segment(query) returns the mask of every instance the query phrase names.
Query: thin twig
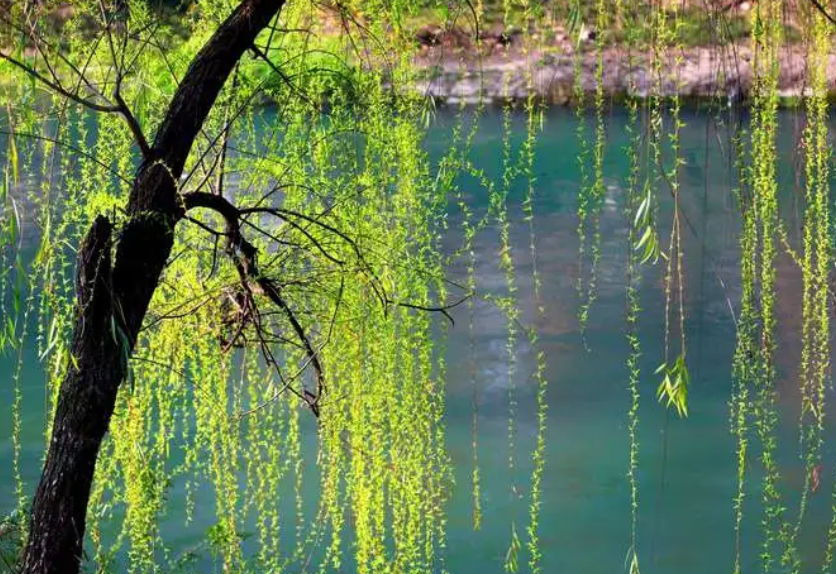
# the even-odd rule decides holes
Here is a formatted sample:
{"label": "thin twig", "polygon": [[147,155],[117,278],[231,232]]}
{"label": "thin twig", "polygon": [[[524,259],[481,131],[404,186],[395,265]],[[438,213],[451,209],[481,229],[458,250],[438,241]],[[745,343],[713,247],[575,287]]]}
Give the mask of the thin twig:
{"label": "thin twig", "polygon": [[809,0],[813,5],[831,24],[836,25],[836,18],[830,15],[822,4],[817,0]]}
{"label": "thin twig", "polygon": [[83,106],[95,111],[107,113],[114,113],[120,111],[118,106],[98,104],[82,97],[67,90],[59,84],[52,81],[44,76],[36,70],[19,61],[5,52],[0,51],[0,58],[5,60],[17,67],[54,91],[63,96]]}

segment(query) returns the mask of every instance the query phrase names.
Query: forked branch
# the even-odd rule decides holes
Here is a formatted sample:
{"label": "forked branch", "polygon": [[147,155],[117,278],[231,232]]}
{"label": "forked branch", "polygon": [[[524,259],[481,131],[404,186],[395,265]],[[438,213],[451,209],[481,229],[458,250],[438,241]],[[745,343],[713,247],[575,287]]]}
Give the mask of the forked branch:
{"label": "forked branch", "polygon": [[243,287],[248,296],[252,297],[251,283],[255,284],[264,295],[283,312],[304,349],[316,380],[317,391],[315,395],[307,392],[301,395],[308,403],[313,413],[318,416],[318,402],[324,390],[324,374],[318,351],[314,347],[304,328],[281,294],[281,290],[272,280],[261,273],[257,261],[257,248],[245,238],[241,231],[241,223],[242,211],[222,196],[201,192],[192,192],[183,195],[184,209],[205,208],[216,212],[225,220],[226,253],[233,259]]}

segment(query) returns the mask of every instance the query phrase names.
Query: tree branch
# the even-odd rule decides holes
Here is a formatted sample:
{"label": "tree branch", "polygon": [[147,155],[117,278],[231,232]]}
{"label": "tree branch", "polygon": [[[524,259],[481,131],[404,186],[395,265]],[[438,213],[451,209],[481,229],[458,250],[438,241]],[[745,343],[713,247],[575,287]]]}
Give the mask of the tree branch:
{"label": "tree branch", "polygon": [[0,51],[0,59],[4,59],[34,78],[55,92],[77,103],[94,111],[108,113],[113,113],[121,111],[118,106],[100,104],[86,99],[80,96],[76,93],[71,92],[58,83],[54,82],[41,74],[36,70],[19,61],[7,53]]}
{"label": "tree branch", "polygon": [[4,135],[48,142],[59,148],[64,148],[85,158],[95,163],[116,177],[124,183],[131,184],[131,181],[110,166],[100,160],[90,153],[66,141],[38,134],[9,130],[4,130],[0,129],[0,135]]}
{"label": "tree branch", "polygon": [[814,7],[828,20],[831,24],[836,25],[836,18],[830,15],[822,4],[819,0],[809,0]]}
{"label": "tree branch", "polygon": [[113,96],[117,104],[117,108],[119,112],[125,120],[141,152],[142,156],[146,159],[150,157],[151,153],[150,147],[138,122],[121,95],[121,73],[115,87]]}
{"label": "tree branch", "polygon": [[182,196],[185,209],[206,208],[217,212],[226,221],[227,252],[234,261],[243,285],[251,293],[248,282],[253,281],[268,299],[276,305],[285,315],[293,330],[303,346],[315,375],[317,386],[317,394],[309,397],[306,393],[303,397],[318,417],[317,403],[324,390],[324,373],[318,354],[294,312],[282,296],[280,288],[272,281],[260,273],[257,262],[257,250],[241,233],[241,223],[242,211],[222,196],[201,192],[191,192]]}
{"label": "tree branch", "polygon": [[254,55],[266,63],[285,83],[292,91],[308,104],[315,108],[317,107],[308,96],[294,85],[290,77],[289,77],[275,64],[270,60],[266,53],[254,44],[250,48]]}
{"label": "tree branch", "polygon": [[455,322],[449,311],[459,306],[471,298],[471,295],[467,295],[454,303],[446,305],[434,306],[423,305],[387,299],[386,303],[401,307],[430,312],[440,313],[454,326]]}

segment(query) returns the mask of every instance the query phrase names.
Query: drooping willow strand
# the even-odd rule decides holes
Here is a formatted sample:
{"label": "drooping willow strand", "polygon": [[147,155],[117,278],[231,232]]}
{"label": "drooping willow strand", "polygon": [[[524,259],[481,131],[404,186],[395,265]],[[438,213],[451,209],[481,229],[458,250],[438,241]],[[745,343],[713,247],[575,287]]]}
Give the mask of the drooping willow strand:
{"label": "drooping willow strand", "polygon": [[[818,488],[813,482],[820,471],[822,456],[826,387],[830,372],[829,270],[832,265],[832,236],[829,207],[831,154],[828,142],[828,120],[827,63],[830,45],[831,26],[819,11],[813,11],[807,16],[812,21],[806,28],[807,57],[812,93],[805,101],[807,122],[804,133],[805,173],[802,274],[802,350],[800,367],[801,393],[801,409],[799,421],[799,436],[800,456],[806,473],[793,538],[795,544],[803,523],[812,489]],[[826,555],[825,562],[831,560]]]}
{"label": "drooping willow strand", "polygon": [[[595,36],[594,50],[595,58],[595,90],[593,102],[594,108],[594,140],[591,145],[592,165],[591,180],[584,186],[585,167],[581,166],[582,172],[579,205],[579,234],[581,263],[578,282],[581,299],[579,314],[579,322],[582,335],[584,335],[589,322],[589,315],[597,297],[598,266],[600,259],[600,215],[606,192],[606,186],[604,180],[604,164],[606,144],[604,62],[605,34],[610,22],[609,12],[610,6],[608,0],[597,0],[595,4],[595,29],[599,31]],[[582,153],[579,157],[579,162],[585,162],[583,151],[586,145],[582,128],[578,127]],[[577,95],[584,99],[583,78],[577,77],[576,82],[581,93]],[[588,242],[589,256],[588,269],[584,268],[583,260]],[[581,123],[586,122],[583,106],[579,104],[578,113]],[[580,61],[583,57],[579,42],[576,57]],[[579,77],[581,68],[576,68],[575,72]]]}
{"label": "drooping willow strand", "polygon": [[[575,117],[577,122],[576,137],[579,149],[577,164],[579,176],[578,211],[578,225],[577,229],[579,245],[578,264],[578,275],[576,283],[576,288],[578,300],[585,304],[589,297],[587,281],[587,253],[591,239],[589,230],[591,218],[594,208],[589,166],[591,151],[591,147],[588,136],[587,117],[587,95],[583,79],[584,57],[579,40],[573,53],[573,91],[575,110]],[[584,335],[588,318],[588,313],[579,312],[579,324],[582,336]],[[577,18],[581,11],[583,4],[580,0],[574,0],[571,9]],[[581,30],[576,30],[575,34],[580,34]]]}
{"label": "drooping willow strand", "polygon": [[[510,500],[518,499],[518,474],[517,449],[518,425],[517,417],[518,405],[517,373],[518,367],[517,344],[518,344],[520,311],[516,298],[517,287],[516,266],[511,250],[510,227],[508,208],[508,200],[512,185],[517,178],[520,166],[513,150],[513,131],[514,125],[513,102],[506,96],[502,109],[502,170],[499,186],[491,186],[489,194],[489,208],[499,234],[498,256],[500,268],[505,278],[505,292],[494,300],[506,318],[506,330],[505,353],[507,360],[507,390],[508,412],[507,437],[507,466],[509,478],[508,495]],[[516,512],[512,512],[510,526],[510,542],[504,566],[506,571],[512,573],[518,569],[518,555],[521,545],[518,534]],[[504,94],[508,96],[508,78],[503,86]]]}
{"label": "drooping willow strand", "polygon": [[627,362],[630,403],[628,414],[629,452],[628,470],[627,474],[630,492],[630,547],[628,557],[630,568],[630,574],[639,574],[638,514],[639,506],[638,470],[639,466],[639,442],[638,437],[641,372],[639,362],[641,355],[641,345],[638,329],[640,310],[639,294],[636,284],[640,276],[641,268],[635,246],[637,239],[637,229],[634,224],[635,214],[641,201],[640,184],[641,130],[639,123],[639,104],[633,96],[627,100],[629,115],[627,131],[630,136],[626,151],[629,159],[629,173],[626,186],[627,194],[625,209],[627,223],[629,227],[627,250],[626,294],[627,306],[627,338],[629,349]]}
{"label": "drooping willow strand", "polygon": [[[535,72],[531,52],[543,47],[526,37],[523,52],[530,64],[526,69],[526,81],[528,96],[525,102],[526,136],[520,152],[520,175],[526,190],[522,206],[525,219],[528,223],[529,246],[536,324],[542,324],[546,315],[542,294],[542,280],[538,264],[537,237],[535,221],[536,190],[535,160],[537,135],[543,124],[543,110],[535,98]],[[532,458],[533,465],[530,478],[527,534],[528,566],[531,573],[536,574],[542,571],[542,555],[540,526],[542,501],[542,485],[546,463],[547,402],[548,382],[546,375],[546,357],[535,326],[525,329],[526,338],[535,355],[535,364],[533,379],[536,385],[536,435]],[[524,2],[524,20],[530,28],[543,23],[543,17],[531,3]]]}
{"label": "drooping willow strand", "polygon": [[[757,318],[755,282],[755,262],[753,257],[741,257],[740,266],[741,295],[740,308],[737,320],[737,340],[732,362],[732,393],[730,403],[730,427],[736,443],[736,491],[733,499],[735,547],[733,573],[738,574],[742,571],[742,543],[744,508],[748,463],[750,419],[750,396],[754,367],[752,359],[757,353],[755,346],[755,329]],[[731,138],[731,152],[734,158],[733,168],[737,175],[737,186],[734,190],[742,220],[740,236],[738,241],[741,253],[754,253],[757,241],[757,232],[745,164],[744,134],[733,134]]]}
{"label": "drooping willow strand", "polygon": [[753,408],[752,419],[760,447],[760,458],[763,469],[761,496],[763,509],[762,524],[761,562],[765,571],[770,571],[778,559],[782,567],[792,568],[797,559],[789,525],[785,521],[779,486],[780,473],[777,460],[777,428],[778,424],[775,355],[777,344],[776,338],[775,267],[778,212],[776,153],[779,58],[779,52],[782,40],[782,1],[771,0],[759,4],[752,14],[754,63],[753,98],[751,128],[751,189],[752,231],[757,237],[753,252],[742,253],[742,258],[755,258],[753,274],[760,296],[756,303],[754,355],[748,358],[754,363],[751,383]]}

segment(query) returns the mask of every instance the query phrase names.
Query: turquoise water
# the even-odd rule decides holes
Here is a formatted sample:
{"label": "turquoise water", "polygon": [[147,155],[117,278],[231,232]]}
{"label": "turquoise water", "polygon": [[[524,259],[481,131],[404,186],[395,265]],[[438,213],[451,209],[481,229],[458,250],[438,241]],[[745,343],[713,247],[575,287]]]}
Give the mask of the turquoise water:
{"label": "turquoise water", "polygon": [[[549,416],[541,527],[544,572],[609,573],[623,571],[629,536],[627,343],[625,337],[625,272],[627,225],[623,212],[626,162],[624,153],[626,114],[616,109],[609,117],[606,174],[607,194],[602,214],[599,292],[584,345],[578,327],[576,205],[579,183],[576,117],[568,110],[550,111],[537,145],[535,220],[538,266],[542,277],[545,318],[534,316],[528,229],[522,218],[523,185],[512,190],[511,238],[525,320],[536,322],[547,358]],[[732,499],[736,488],[735,445],[728,426],[731,359],[734,347],[734,316],[739,296],[737,236],[739,222],[731,192],[728,132],[702,112],[686,111],[682,140],[682,209],[688,221],[684,234],[688,355],[692,383],[687,421],[667,414],[655,400],[657,377],[652,374],[663,358],[664,301],[660,265],[646,269],[640,281],[642,360],[639,484],[639,553],[643,574],[731,572],[734,551]],[[533,350],[519,346],[517,472],[509,474],[506,333],[503,315],[486,303],[476,302],[475,330],[469,333],[466,307],[457,308],[448,346],[449,396],[446,422],[456,481],[449,508],[447,565],[452,573],[501,572],[513,522],[524,543],[530,454],[536,433]],[[778,262],[782,423],[781,454],[786,476],[781,485],[793,518],[803,478],[797,455],[797,400],[795,370],[799,355],[800,276],[786,257]],[[23,475],[28,489],[33,490],[41,468],[44,399],[42,378],[33,349],[24,349]],[[799,540],[809,570],[818,569],[829,515],[833,449],[828,447],[821,488],[812,498],[811,511]],[[12,357],[3,357],[0,368],[0,514],[14,506],[11,467],[10,417]],[[780,143],[783,210],[790,230],[799,225],[795,171],[798,127],[794,115],[783,113]],[[484,517],[482,531],[471,530],[470,478],[472,401],[470,344],[475,349]],[[173,491],[162,534],[167,544],[179,550],[198,543],[211,522],[211,493],[205,489],[206,505],[198,505],[197,524],[182,528],[181,492]],[[502,146],[501,116],[487,113],[473,151],[475,163],[497,178],[500,173]],[[505,277],[497,265],[497,228],[490,227],[476,240],[478,282],[484,289],[502,291]],[[744,572],[756,567],[759,541],[756,470],[745,509]],[[427,144],[431,157],[438,158],[448,145],[453,116],[441,114]],[[464,178],[461,183],[471,207],[478,213],[487,209],[487,196]],[[662,206],[664,238],[671,201],[664,193]],[[518,122],[512,143],[519,145],[525,135]],[[453,231],[446,245],[453,250],[458,239]],[[451,277],[461,279],[465,270],[453,267]],[[315,440],[312,424],[306,423],[309,442]],[[459,216],[451,207],[451,230]]]}
{"label": "turquoise water", "polygon": [[[626,362],[628,349],[625,337],[625,261],[627,252],[623,186],[627,168],[624,153],[626,115],[615,111],[609,119],[608,159],[605,164],[607,195],[603,209],[599,294],[584,345],[578,329],[576,206],[578,183],[576,120],[571,112],[552,111],[537,151],[535,228],[547,317],[538,324],[548,359],[549,401],[548,465],[544,482],[542,528],[545,572],[611,572],[623,570],[629,543],[629,509]],[[685,234],[687,336],[691,377],[690,418],[684,421],[668,416],[655,401],[656,377],[653,372],[663,359],[664,302],[660,265],[646,270],[640,284],[642,308],[640,331],[643,346],[639,486],[639,554],[643,572],[711,572],[731,569],[733,561],[732,498],[735,492],[734,444],[727,425],[731,358],[734,347],[734,320],[727,300],[737,301],[737,220],[730,190],[726,134],[703,114],[688,112],[683,133],[682,207],[693,229]],[[485,481],[485,532],[475,535],[468,531],[469,436],[470,390],[466,386],[467,364],[451,360],[450,442],[459,472],[459,487],[452,509],[453,571],[480,572],[472,560],[498,572],[507,543],[511,520],[524,525],[524,501],[510,495],[506,459],[507,407],[502,316],[482,307],[475,328],[481,403],[481,452]],[[520,224],[513,228],[514,254],[529,319],[534,319],[526,225]],[[534,380],[521,378],[520,453],[532,448],[534,435]],[[489,117],[476,151],[484,165],[495,165],[500,142],[500,118]],[[478,248],[481,284],[502,285],[502,274],[495,264],[495,239],[487,236]],[[744,541],[748,562],[757,562],[756,521],[752,521]],[[534,370],[530,349],[520,363],[523,377]],[[455,333],[453,344],[466,345],[467,335]],[[524,466],[517,479],[525,490]],[[663,213],[670,213],[670,201],[664,200]],[[480,197],[472,197],[471,204],[481,205]],[[815,503],[827,504],[824,495]]]}

